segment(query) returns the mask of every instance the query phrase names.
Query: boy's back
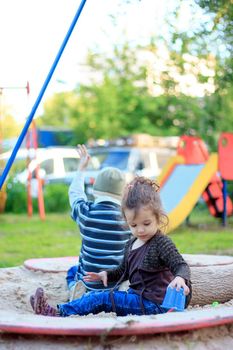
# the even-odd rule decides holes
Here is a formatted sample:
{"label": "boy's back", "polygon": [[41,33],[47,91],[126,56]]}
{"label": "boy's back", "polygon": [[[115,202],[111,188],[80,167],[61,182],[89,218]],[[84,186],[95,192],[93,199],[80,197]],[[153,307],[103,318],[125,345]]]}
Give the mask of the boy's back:
{"label": "boy's back", "polygon": [[[121,263],[124,253],[125,244],[129,240],[131,233],[122,217],[120,205],[120,196],[125,183],[123,174],[118,169],[112,168],[106,168],[102,170],[98,176],[94,185],[94,193],[96,200],[93,202],[89,202],[84,191],[84,171],[89,160],[89,156],[85,148],[79,148],[80,158],[79,170],[69,189],[69,198],[72,211],[71,216],[78,225],[82,239],[82,243],[79,258],[79,262],[77,266],[75,280],[81,280],[89,290],[104,289],[102,282],[83,282],[82,278],[85,273],[90,271],[97,272],[103,270],[115,268]],[[68,286],[70,281],[67,276]]]}

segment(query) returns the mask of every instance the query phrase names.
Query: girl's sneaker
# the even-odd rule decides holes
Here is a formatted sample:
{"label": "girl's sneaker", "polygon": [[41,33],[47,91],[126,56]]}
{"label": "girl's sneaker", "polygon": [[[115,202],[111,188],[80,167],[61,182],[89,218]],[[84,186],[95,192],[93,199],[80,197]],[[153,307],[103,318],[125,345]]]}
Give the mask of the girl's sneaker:
{"label": "girl's sneaker", "polygon": [[58,310],[54,308],[47,303],[47,299],[42,288],[37,288],[35,295],[30,297],[30,303],[35,313],[35,314],[47,316],[53,316],[51,317],[59,316]]}

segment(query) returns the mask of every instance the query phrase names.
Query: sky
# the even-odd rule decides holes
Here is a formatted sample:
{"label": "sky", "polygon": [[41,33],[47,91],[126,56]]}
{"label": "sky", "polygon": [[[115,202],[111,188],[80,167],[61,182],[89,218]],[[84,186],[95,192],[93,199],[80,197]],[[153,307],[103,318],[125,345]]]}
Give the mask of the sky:
{"label": "sky", "polygon": [[[23,122],[28,117],[46,78],[71,23],[80,4],[81,0],[0,0],[0,88],[4,87],[0,96],[0,113],[4,111],[3,106],[7,105],[17,121]],[[175,6],[176,0],[131,0],[130,4],[122,0],[87,0],[82,12],[44,95],[43,99],[35,115],[42,113],[43,102],[50,96],[56,92],[72,89],[77,84],[85,79],[85,56],[88,49],[106,52],[112,48],[113,44],[123,42],[126,37],[132,42],[143,43],[152,35],[166,31],[164,19],[168,10]],[[182,19],[182,26],[188,25],[190,18],[184,15]],[[112,25],[111,15],[115,15],[117,19],[117,26]],[[28,96],[25,88],[28,80],[30,87],[30,93]],[[184,1],[184,14],[186,10]],[[20,87],[14,90],[13,87]]]}

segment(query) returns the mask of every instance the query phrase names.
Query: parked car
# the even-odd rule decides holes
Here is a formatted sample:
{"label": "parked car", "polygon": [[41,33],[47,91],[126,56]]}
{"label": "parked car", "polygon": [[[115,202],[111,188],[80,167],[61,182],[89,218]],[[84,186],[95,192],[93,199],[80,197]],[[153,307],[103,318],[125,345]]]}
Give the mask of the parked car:
{"label": "parked car", "polygon": [[[169,148],[156,148],[128,147],[92,147],[87,149],[91,156],[91,160],[85,173],[85,190],[89,198],[92,198],[94,182],[100,170],[106,167],[111,166],[119,168],[125,174],[127,182],[133,179],[135,175],[145,176],[151,178],[156,178],[160,173],[164,165],[171,156],[175,154],[175,151]],[[49,183],[62,182],[68,184],[70,184],[77,170],[77,163],[75,162],[73,168],[69,171],[65,171],[63,176],[54,173],[49,176],[46,175],[46,182]],[[75,149],[76,157],[79,157],[77,152]]]}
{"label": "parked car", "polygon": [[[88,150],[91,156],[91,161],[85,173],[85,189],[88,196],[92,199],[93,188],[93,184],[97,175],[102,168],[109,166],[113,166],[118,168],[124,172],[128,183],[135,175],[145,176],[151,178],[156,178],[160,173],[164,165],[171,156],[175,154],[175,150],[170,148],[162,147],[120,147],[114,146],[112,147],[89,147]],[[36,157],[32,148],[29,154],[31,159],[28,166],[32,175],[32,195],[37,197],[37,191],[36,168],[38,164],[40,169],[39,174],[45,185],[51,183],[63,183],[70,184],[78,168],[79,156],[76,148],[56,147],[50,147],[46,148],[39,148],[36,152]],[[22,183],[26,185],[28,177],[28,169],[26,166],[26,160],[28,153],[28,149],[20,149],[14,162],[14,180]],[[12,153],[10,151],[0,155],[0,159],[7,161]]]}
{"label": "parked car", "polygon": [[[79,160],[79,156],[75,148],[57,147],[49,147],[47,148],[38,148],[35,153],[34,149],[26,150],[28,149],[20,149],[18,152],[13,164],[11,173],[14,177],[14,181],[18,181],[26,185],[29,173],[30,170],[32,179],[32,195],[35,196],[37,195],[37,190],[36,169],[39,164],[39,174],[44,183],[57,182],[63,182],[67,178],[72,178],[77,170]],[[12,153],[9,151],[0,155],[0,159],[6,163]],[[27,168],[27,159],[29,156],[29,164]]]}
{"label": "parked car", "polygon": [[88,195],[92,195],[92,186],[99,171],[103,168],[109,166],[113,166],[118,168],[125,173],[126,179],[127,182],[133,179],[135,175],[143,176],[155,179],[159,175],[163,167],[170,157],[175,154],[175,150],[170,148],[142,147],[99,147],[95,148],[90,148],[89,152],[91,156],[91,161],[86,173],[85,179],[86,191]]}

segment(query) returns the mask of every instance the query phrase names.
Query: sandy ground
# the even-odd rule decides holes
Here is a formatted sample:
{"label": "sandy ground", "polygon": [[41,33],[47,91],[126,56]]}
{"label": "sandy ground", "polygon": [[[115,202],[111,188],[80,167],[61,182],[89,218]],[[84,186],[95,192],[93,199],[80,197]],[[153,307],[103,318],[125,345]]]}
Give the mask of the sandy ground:
{"label": "sandy ground", "polygon": [[[9,334],[4,333],[0,335],[0,349],[17,349],[21,350],[38,349],[54,349],[58,350],[65,349],[83,349],[85,350],[94,349],[163,349],[200,350],[205,349],[209,350],[222,349],[227,350],[233,349],[233,324],[228,325],[193,331],[177,333],[164,334],[149,336],[107,337],[49,336],[40,336]],[[34,294],[37,287],[41,286],[46,290],[50,303],[55,306],[59,302],[66,302],[68,298],[68,294],[66,289],[65,272],[53,273],[46,273],[38,271],[31,271],[23,267],[15,267],[13,268],[0,269],[0,317],[6,313],[13,317],[20,317],[20,315],[30,317],[34,322],[36,317],[42,317],[33,314],[29,301],[30,294]],[[95,317],[112,317],[116,319],[115,315],[105,314],[103,313]],[[233,308],[233,299],[224,305]],[[85,322],[90,317],[93,315],[85,317]],[[212,307],[208,304],[205,308]]]}

